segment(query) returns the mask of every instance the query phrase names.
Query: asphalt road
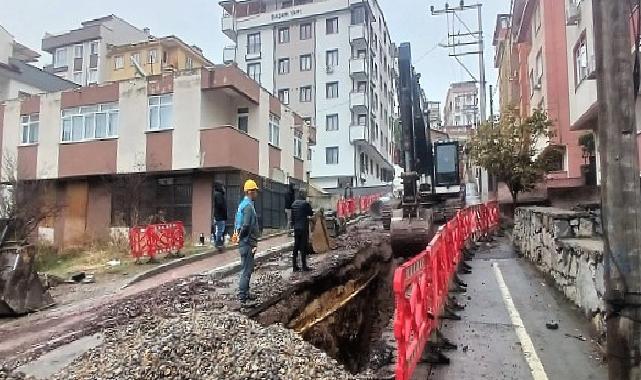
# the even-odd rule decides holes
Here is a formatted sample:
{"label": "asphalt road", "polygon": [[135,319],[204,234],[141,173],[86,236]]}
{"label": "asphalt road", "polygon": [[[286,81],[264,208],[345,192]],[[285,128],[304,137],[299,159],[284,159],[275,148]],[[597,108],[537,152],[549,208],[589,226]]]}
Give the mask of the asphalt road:
{"label": "asphalt road", "polygon": [[[531,263],[516,256],[508,239],[503,237],[478,251],[475,258],[470,262],[474,269],[472,274],[460,276],[468,285],[468,292],[458,296],[459,302],[468,305],[461,313],[462,321],[444,321],[442,332],[458,346],[458,350],[445,352],[452,362],[447,366],[431,366],[422,362],[415,372],[414,379],[475,379],[523,379],[528,380],[607,379],[607,368],[602,362],[599,349],[591,338],[588,320],[542,277]],[[557,330],[549,330],[546,326],[548,320],[556,320],[560,323]]]}

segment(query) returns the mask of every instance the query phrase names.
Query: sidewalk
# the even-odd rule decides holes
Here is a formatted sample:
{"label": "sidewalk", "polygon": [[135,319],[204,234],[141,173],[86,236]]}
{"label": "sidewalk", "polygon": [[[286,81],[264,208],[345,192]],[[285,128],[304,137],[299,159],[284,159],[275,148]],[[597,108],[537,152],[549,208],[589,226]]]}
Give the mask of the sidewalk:
{"label": "sidewalk", "polygon": [[[457,296],[460,303],[467,304],[466,310],[459,312],[462,321],[443,321],[443,333],[458,346],[458,350],[445,352],[451,361],[451,365],[431,368],[426,364],[421,364],[415,373],[414,379],[424,379],[431,373],[430,379],[514,379],[522,380],[607,379],[607,367],[602,364],[597,347],[590,338],[590,330],[588,320],[544,279],[529,262],[516,256],[508,238],[500,237],[488,247],[480,248],[471,263],[474,273],[460,277],[468,284],[468,292]],[[550,320],[560,321],[558,330],[546,329],[546,323]]]}
{"label": "sidewalk", "polygon": [[[98,308],[116,302],[125,298],[179,279],[211,271],[231,264],[240,260],[238,249],[231,249],[220,254],[216,254],[188,264],[173,268],[165,272],[157,274],[122,289],[120,287],[107,294],[85,300],[60,307],[56,307],[19,318],[0,323],[0,358],[20,353],[35,345],[41,344],[66,332],[73,331],[74,327],[83,322],[90,320],[95,314]],[[263,255],[272,247],[282,246],[294,242],[291,237],[285,235],[271,238],[260,241],[258,245],[258,256]]]}

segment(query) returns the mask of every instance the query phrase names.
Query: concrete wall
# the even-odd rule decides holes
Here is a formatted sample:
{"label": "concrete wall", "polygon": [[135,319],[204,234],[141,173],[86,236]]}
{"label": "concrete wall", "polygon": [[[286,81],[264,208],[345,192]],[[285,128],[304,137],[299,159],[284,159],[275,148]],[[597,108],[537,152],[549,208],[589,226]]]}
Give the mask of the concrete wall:
{"label": "concrete wall", "polygon": [[201,101],[200,76],[192,76],[178,77],[174,79],[173,110],[173,124],[174,130],[173,134],[172,167],[175,170],[199,167],[201,161],[199,141],[199,131],[201,127]]}
{"label": "concrete wall", "polygon": [[13,169],[16,170],[15,164],[15,160],[17,160],[17,148],[20,142],[20,137],[21,133],[20,128],[20,114],[21,102],[13,100],[5,102],[4,111],[4,115],[2,133],[2,155],[0,158],[0,171],[2,171],[2,177],[13,175],[9,173],[4,173],[4,171],[14,165]]}
{"label": "concrete wall", "polygon": [[40,121],[38,145],[37,176],[40,179],[53,179],[58,177],[59,161],[59,144],[61,140],[61,93],[48,93],[40,96]]}
{"label": "concrete wall", "polygon": [[515,222],[513,237],[516,248],[542,272],[550,278],[558,289],[590,319],[600,338],[605,338],[605,304],[603,299],[604,291],[603,243],[601,236],[600,213],[573,212],[555,208],[528,207],[515,210]]}
{"label": "concrete wall", "polygon": [[146,158],[146,139],[145,134],[148,124],[148,107],[147,84],[147,80],[133,80],[120,83],[119,94],[120,101],[119,106],[119,118],[117,162],[117,173],[129,173],[144,170]]}

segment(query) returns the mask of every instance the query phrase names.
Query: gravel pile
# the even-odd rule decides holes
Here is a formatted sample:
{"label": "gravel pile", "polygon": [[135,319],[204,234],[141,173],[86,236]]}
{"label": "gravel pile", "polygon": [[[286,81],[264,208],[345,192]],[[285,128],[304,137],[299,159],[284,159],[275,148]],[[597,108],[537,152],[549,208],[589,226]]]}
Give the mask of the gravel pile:
{"label": "gravel pile", "polygon": [[140,318],[126,327],[109,331],[106,335],[104,344],[86,353],[64,370],[54,376],[51,380],[93,379],[97,380],[116,379],[312,379],[356,379],[338,363],[291,331],[280,326],[263,327],[257,323],[239,314],[222,309],[209,312],[189,312],[175,318]]}

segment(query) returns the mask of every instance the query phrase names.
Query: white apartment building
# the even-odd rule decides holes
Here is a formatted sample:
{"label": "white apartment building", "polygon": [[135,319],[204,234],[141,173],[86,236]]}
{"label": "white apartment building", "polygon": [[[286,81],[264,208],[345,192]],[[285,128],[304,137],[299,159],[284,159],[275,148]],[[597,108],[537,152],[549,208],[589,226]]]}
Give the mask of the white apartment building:
{"label": "white apartment building", "polygon": [[479,120],[478,113],[478,89],[475,83],[471,82],[460,82],[451,84],[448,90],[443,108],[443,130],[455,139],[463,140],[467,139],[469,133],[475,126]]}
{"label": "white apartment building", "polygon": [[101,84],[108,80],[110,71],[106,65],[108,45],[123,45],[147,40],[149,36],[149,29],[141,30],[114,15],[110,15],[83,22],[80,28],[56,34],[46,33],[42,41],[42,50],[52,54],[52,64],[45,66],[45,70],[82,86],[93,84]]}
{"label": "white apartment building", "polygon": [[388,28],[377,0],[224,0],[219,3],[223,8],[222,30],[235,44],[225,49],[224,58],[226,62],[234,62],[264,87],[272,92],[317,128],[316,143],[307,153],[312,162],[310,176],[313,183],[325,189],[378,186],[392,181],[394,174],[392,163],[395,149],[393,141],[394,120],[397,115],[397,95],[396,47],[391,41]]}

